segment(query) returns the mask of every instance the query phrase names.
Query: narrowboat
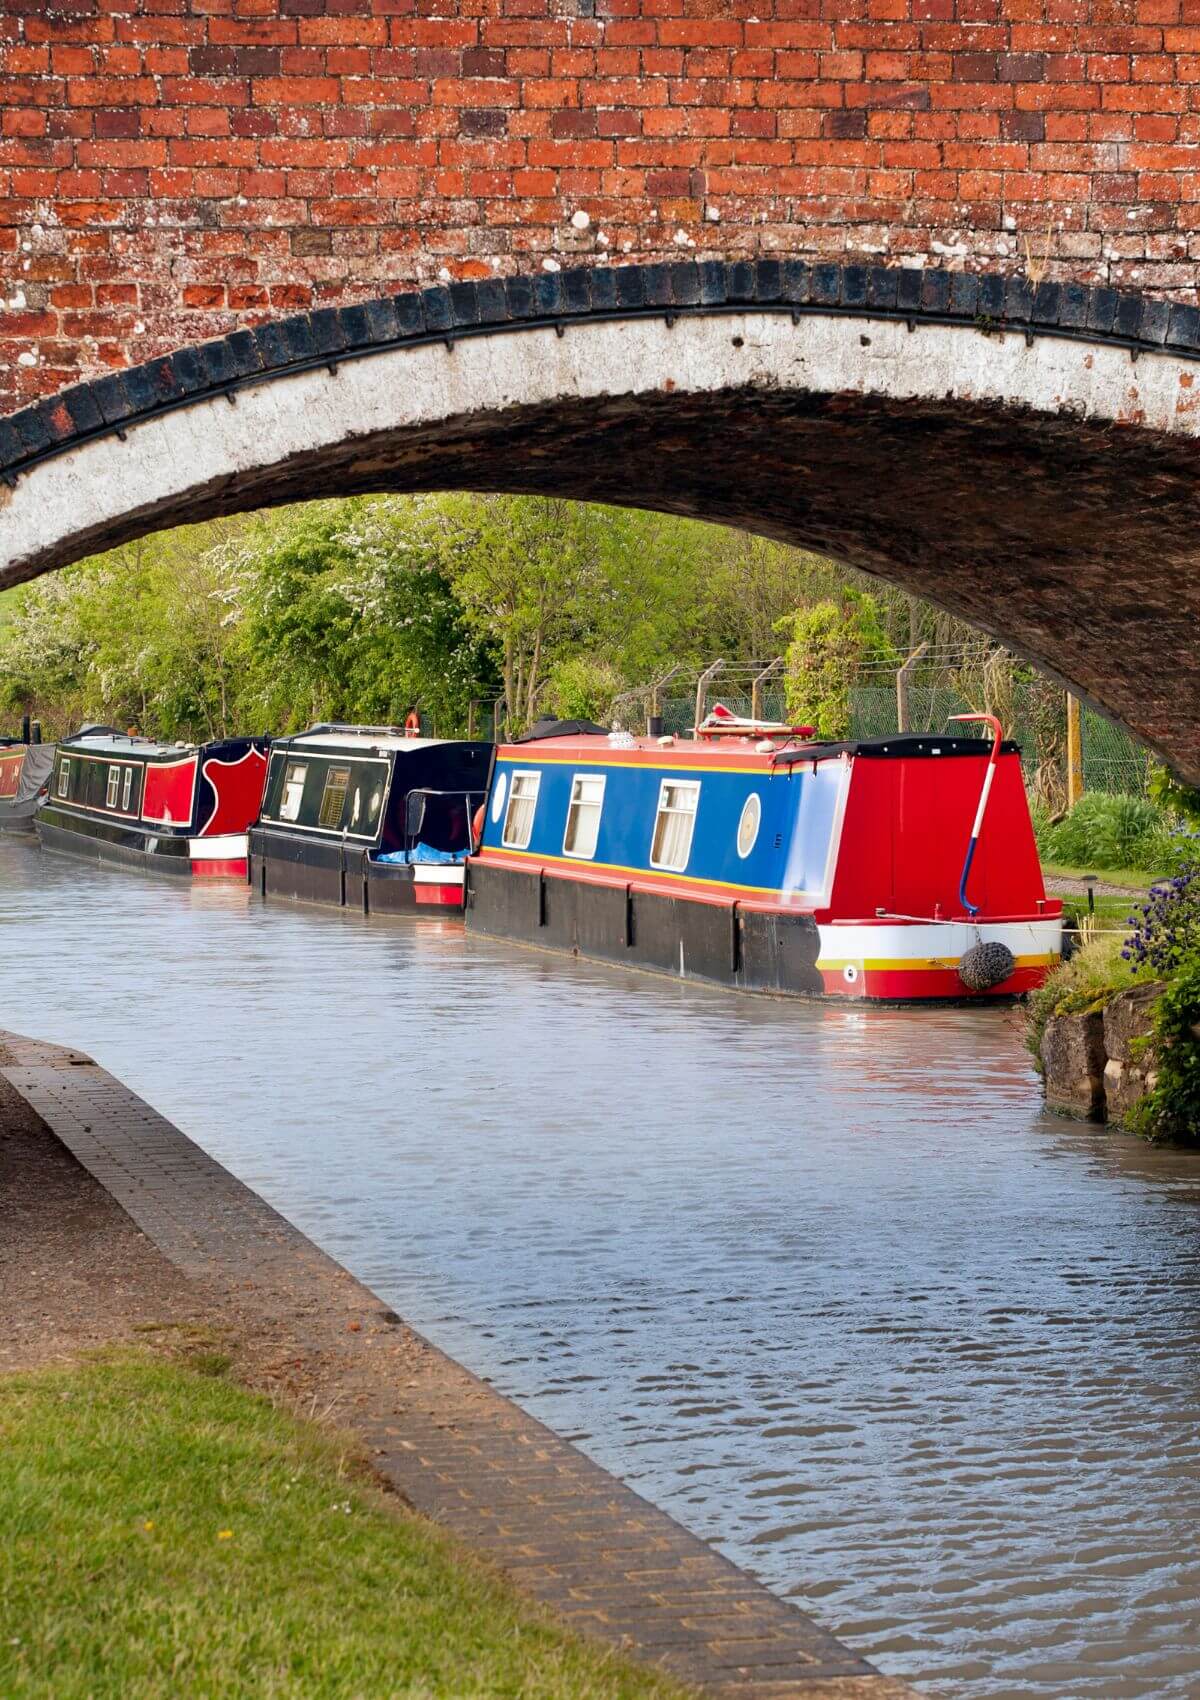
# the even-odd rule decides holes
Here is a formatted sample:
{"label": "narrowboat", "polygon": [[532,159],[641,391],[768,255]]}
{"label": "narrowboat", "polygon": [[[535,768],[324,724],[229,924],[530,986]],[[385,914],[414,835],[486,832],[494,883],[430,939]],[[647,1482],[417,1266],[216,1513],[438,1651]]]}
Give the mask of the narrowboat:
{"label": "narrowboat", "polygon": [[269,742],[265,737],[238,737],[198,745],[162,743],[107,727],[89,727],[58,743],[48,791],[34,819],[42,847],[171,875],[202,879],[247,879],[247,830],[260,808]]}
{"label": "narrowboat", "polygon": [[250,834],[251,881],[263,894],[384,913],[462,912],[465,859],[471,844],[472,821],[485,799],[493,747],[489,743],[424,738],[415,720],[406,728],[321,724],[273,742],[261,814]]}
{"label": "narrowboat", "polygon": [[599,959],[761,993],[895,1001],[1015,996],[1038,986],[1061,952],[1061,904],[1046,897],[1015,744],[995,737],[920,735],[851,742],[816,741],[810,730],[736,721],[725,710],[690,739],[548,732],[499,747],[479,847],[468,864],[466,922],[470,930]]}
{"label": "narrowboat", "polygon": [[54,759],[55,745],[40,742],[35,730],[34,741],[30,741],[27,732],[18,738],[0,738],[0,832],[32,832],[34,828],[34,815],[41,799],[45,794]]}

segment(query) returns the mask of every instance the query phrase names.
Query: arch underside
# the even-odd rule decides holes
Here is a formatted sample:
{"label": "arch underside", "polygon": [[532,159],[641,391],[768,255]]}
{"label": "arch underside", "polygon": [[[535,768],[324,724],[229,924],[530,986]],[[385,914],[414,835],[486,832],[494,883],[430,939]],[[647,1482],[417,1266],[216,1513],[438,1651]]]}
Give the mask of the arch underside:
{"label": "arch underside", "polygon": [[[853,326],[827,372],[793,325],[766,331],[749,314],[690,337],[682,324],[622,339],[617,325],[588,349],[598,328],[497,337],[520,351],[425,349],[275,382],[230,404],[219,398],[49,461],[21,479],[0,516],[7,537],[0,572],[11,583],[159,527],[320,496],[458,488],[561,496],[656,509],[726,523],[830,555],[936,602],[1023,653],[1140,735],[1184,777],[1200,783],[1200,483],[1192,419],[1170,429],[1145,369],[1116,349],[1072,348],[1021,395],[1003,398],[1007,378],[980,366],[979,345],[998,342],[968,329],[937,332]],[[1096,372],[1098,353],[1109,359],[1120,398],[1106,413]],[[876,363],[858,384],[844,362],[869,339]],[[1087,375],[1079,394],[1060,394],[1071,360]],[[791,381],[778,353],[793,347]],[[1133,371],[1147,392],[1128,399]],[[1015,362],[1013,348],[985,358]]]}

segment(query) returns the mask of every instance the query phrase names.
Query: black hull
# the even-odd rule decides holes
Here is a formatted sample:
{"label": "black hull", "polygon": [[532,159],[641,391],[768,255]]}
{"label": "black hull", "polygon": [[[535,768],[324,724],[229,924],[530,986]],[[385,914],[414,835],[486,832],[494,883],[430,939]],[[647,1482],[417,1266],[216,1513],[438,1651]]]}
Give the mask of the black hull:
{"label": "black hull", "polygon": [[403,915],[428,919],[460,916],[461,905],[419,903],[412,865],[374,862],[362,848],[260,830],[251,830],[249,878],[252,888],[265,897],[357,910],[365,914]]}
{"label": "black hull", "polygon": [[110,822],[94,821],[66,823],[55,817],[57,812],[43,808],[35,819],[37,834],[43,849],[91,861],[135,869],[141,873],[191,879],[192,875],[189,841],[184,837],[166,839]]}
{"label": "black hull", "polygon": [[816,963],[821,944],[812,916],[768,914],[729,904],[715,904],[495,867],[471,861],[467,871],[466,923],[468,930],[581,957],[752,992],[809,998],[826,994]]}
{"label": "black hull", "polygon": [[0,801],[0,834],[23,834],[32,835],[35,831],[36,802],[17,804],[8,800]]}

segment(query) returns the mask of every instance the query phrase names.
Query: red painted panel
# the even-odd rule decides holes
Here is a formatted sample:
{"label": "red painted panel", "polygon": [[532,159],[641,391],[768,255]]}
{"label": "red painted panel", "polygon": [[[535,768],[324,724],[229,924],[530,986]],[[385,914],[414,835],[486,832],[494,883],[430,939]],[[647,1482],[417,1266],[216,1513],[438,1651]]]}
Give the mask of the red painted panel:
{"label": "red painted panel", "polygon": [[195,879],[237,879],[244,882],[247,878],[248,866],[246,858],[231,858],[220,860],[192,860],[191,871]]}
{"label": "red painted panel", "polygon": [[151,823],[186,826],[191,824],[197,757],[193,755],[172,763],[147,763],[141,818]]}
{"label": "red painted panel", "polygon": [[0,799],[10,799],[16,795],[24,760],[24,749],[12,754],[0,755]]}
{"label": "red painted panel", "polygon": [[[836,918],[870,918],[879,906],[898,915],[955,917],[963,913],[957,890],[986,769],[985,755],[978,757],[887,759],[855,758],[830,911]],[[980,918],[1036,914],[1045,892],[1017,754],[1000,756],[968,888],[968,897],[980,908]]]}
{"label": "red painted panel", "polygon": [[262,751],[252,748],[234,762],[211,758],[204,763],[203,776],[212,787],[216,800],[209,818],[200,824],[199,837],[215,836],[246,831],[259,815],[267,768],[267,757]]}
{"label": "red painted panel", "polygon": [[460,885],[446,885],[420,884],[414,886],[414,902],[418,905],[445,906],[462,908],[464,900],[464,887]]}

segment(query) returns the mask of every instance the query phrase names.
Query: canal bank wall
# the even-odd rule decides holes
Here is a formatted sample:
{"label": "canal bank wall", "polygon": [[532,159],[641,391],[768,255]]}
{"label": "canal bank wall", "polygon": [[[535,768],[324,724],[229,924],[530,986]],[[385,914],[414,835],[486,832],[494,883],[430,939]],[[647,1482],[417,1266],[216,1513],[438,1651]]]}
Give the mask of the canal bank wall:
{"label": "canal bank wall", "polygon": [[812,1620],[772,1593],[406,1326],[382,1301],[150,1106],[80,1052],[0,1031],[0,1076],[212,1311],[228,1313],[283,1390],[357,1435],[380,1475],[415,1507],[484,1555],[577,1631],[592,1635],[710,1692],[767,1700],[912,1700],[912,1689],[875,1671]]}

